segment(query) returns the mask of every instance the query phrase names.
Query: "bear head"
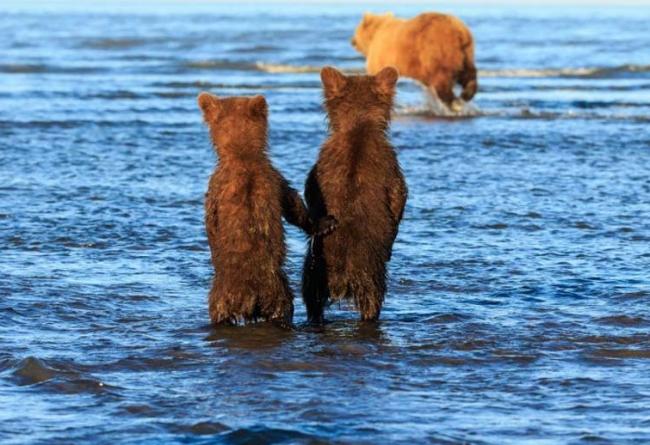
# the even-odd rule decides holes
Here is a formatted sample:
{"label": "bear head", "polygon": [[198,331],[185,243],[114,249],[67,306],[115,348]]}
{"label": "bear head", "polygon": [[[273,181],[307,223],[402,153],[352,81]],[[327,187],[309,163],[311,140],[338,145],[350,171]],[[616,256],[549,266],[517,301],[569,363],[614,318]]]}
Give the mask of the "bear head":
{"label": "bear head", "polygon": [[203,91],[198,97],[198,103],[205,121],[209,128],[213,143],[219,156],[242,155],[264,152],[267,140],[268,114],[268,108],[265,98],[260,95],[253,97],[235,97],[221,98]]}
{"label": "bear head", "polygon": [[321,79],[324,87],[325,107],[328,113],[330,125],[333,130],[351,128],[362,123],[370,124],[385,130],[388,125],[393,104],[396,83],[399,76],[397,69],[390,67],[383,68],[377,75],[367,75],[347,76],[332,67],[324,67],[321,72]]}
{"label": "bear head", "polygon": [[357,27],[351,42],[352,46],[364,55],[368,55],[368,50],[376,32],[383,23],[394,18],[394,14],[390,12],[384,14],[378,15],[370,13],[365,13],[361,21]]}

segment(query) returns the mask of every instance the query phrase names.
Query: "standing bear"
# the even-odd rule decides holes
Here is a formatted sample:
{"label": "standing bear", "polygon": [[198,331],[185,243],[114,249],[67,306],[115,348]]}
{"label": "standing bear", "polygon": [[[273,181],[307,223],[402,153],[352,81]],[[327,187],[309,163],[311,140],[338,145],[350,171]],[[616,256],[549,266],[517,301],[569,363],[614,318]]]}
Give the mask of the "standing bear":
{"label": "standing bear", "polygon": [[267,105],[263,96],[250,98],[236,97],[220,99],[208,93],[201,93],[197,100],[210,131],[212,141],[218,156],[218,164],[210,179],[205,200],[205,224],[215,273],[209,296],[209,315],[214,324],[245,322],[261,320],[278,322],[283,325],[290,325],[293,314],[293,298],[283,266],[286,253],[281,217],[310,234],[314,232],[324,233],[332,229],[334,222],[325,217],[319,225],[313,224],[301,197],[272,165],[267,155]]}
{"label": "standing bear", "polygon": [[394,17],[392,13],[377,15],[366,13],[357,28],[351,42],[354,47],[366,57],[367,72],[374,75],[386,66],[394,66],[400,71],[401,75],[415,79],[423,84],[452,110],[457,109],[460,105],[454,96],[453,87],[457,82],[463,87],[461,98],[465,101],[470,101],[478,90],[477,72],[474,62],[474,44],[472,36],[466,25],[459,19],[453,16],[435,13],[423,13],[409,20]]}
{"label": "standing bear", "polygon": [[391,67],[383,69],[375,76],[346,76],[334,68],[326,67],[320,72],[324,87],[325,105],[329,118],[330,135],[322,147],[316,164],[311,171],[306,182],[305,196],[311,218],[315,220],[331,214],[338,222],[337,230],[327,237],[314,237],[307,252],[303,272],[303,295],[310,323],[322,323],[325,306],[330,302],[344,300],[352,301],[362,320],[375,320],[379,317],[386,289],[386,264],[389,260],[407,199],[407,187],[394,150],[387,138],[390,117],[398,74],[397,70]]}

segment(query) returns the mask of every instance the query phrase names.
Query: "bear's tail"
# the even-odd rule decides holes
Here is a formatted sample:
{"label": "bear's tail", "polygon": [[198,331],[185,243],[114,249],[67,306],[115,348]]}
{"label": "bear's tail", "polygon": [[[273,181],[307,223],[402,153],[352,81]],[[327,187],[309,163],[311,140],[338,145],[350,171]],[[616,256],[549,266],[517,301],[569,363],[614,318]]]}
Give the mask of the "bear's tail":
{"label": "bear's tail", "polygon": [[459,82],[463,88],[461,95],[461,98],[466,102],[471,100],[478,90],[477,71],[474,61],[474,43],[470,36],[470,39],[468,43],[464,45],[463,49],[464,57],[464,61],[463,68],[459,76]]}

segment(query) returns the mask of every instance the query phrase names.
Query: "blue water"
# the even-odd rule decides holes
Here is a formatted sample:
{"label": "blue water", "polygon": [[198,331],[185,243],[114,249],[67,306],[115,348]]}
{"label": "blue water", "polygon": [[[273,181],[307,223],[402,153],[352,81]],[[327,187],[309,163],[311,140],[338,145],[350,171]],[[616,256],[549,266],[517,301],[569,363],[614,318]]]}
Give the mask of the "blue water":
{"label": "blue water", "polygon": [[[330,323],[320,330],[304,325],[305,311],[298,297],[294,332],[263,326],[212,329],[209,325],[206,300],[212,271],[203,226],[202,200],[215,159],[195,100],[200,90],[220,95],[265,94],[270,105],[270,147],[275,165],[300,189],[326,135],[318,68],[329,63],[353,72],[363,70],[363,60],[348,43],[363,10],[384,11],[387,6],[186,4],[170,2],[134,7],[126,3],[1,3],[0,12],[0,443],[229,443],[650,444],[650,62],[649,7],[605,7],[439,6],[461,17],[474,32],[481,87],[469,117],[437,117],[418,85],[401,80],[391,134],[411,192],[390,266],[389,290],[380,323],[364,325],[346,307],[330,309]],[[305,239],[288,226],[289,275],[297,295]],[[391,8],[406,17],[422,11],[422,4]]]}

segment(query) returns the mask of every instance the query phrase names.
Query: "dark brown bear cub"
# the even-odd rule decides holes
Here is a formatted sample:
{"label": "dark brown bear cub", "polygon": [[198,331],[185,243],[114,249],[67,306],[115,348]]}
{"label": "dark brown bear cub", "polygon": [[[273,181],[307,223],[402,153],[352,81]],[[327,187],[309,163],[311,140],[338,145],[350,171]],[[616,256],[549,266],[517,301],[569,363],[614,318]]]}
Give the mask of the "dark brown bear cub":
{"label": "dark brown bear cub", "polygon": [[379,317],[386,289],[386,264],[389,260],[407,197],[407,187],[393,148],[388,141],[387,134],[398,72],[390,66],[374,76],[345,76],[334,68],[326,67],[321,73],[330,127],[330,136],[321,149],[318,160],[308,176],[305,195],[311,218],[316,219],[328,214],[339,220],[337,230],[327,237],[315,237],[308,251],[303,272],[303,296],[311,322],[322,323],[324,307],[330,302],[350,299],[364,320],[375,320]]}
{"label": "dark brown bear cub", "polygon": [[[247,322],[261,320],[276,321],[284,325],[290,324],[293,316],[293,298],[283,266],[286,253],[281,217],[309,233],[315,228],[299,195],[273,166],[267,156],[267,103],[261,95],[253,98],[237,97],[221,99],[207,93],[200,93],[198,101],[218,156],[218,164],[210,179],[205,201],[205,222],[215,274],[209,296],[209,313],[213,324]],[[331,228],[325,219],[325,229]]]}

